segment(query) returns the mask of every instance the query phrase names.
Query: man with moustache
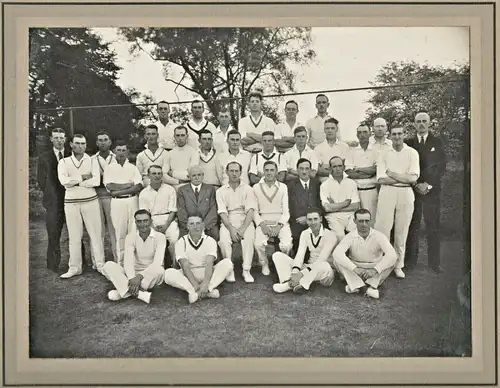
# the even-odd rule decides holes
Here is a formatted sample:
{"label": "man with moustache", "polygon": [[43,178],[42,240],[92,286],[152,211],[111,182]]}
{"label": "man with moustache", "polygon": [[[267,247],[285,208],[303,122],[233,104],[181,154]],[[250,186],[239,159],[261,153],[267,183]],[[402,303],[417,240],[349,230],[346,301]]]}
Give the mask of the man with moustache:
{"label": "man with moustache", "polygon": [[227,152],[228,152],[228,143],[227,141],[229,132],[235,129],[233,127],[231,124],[231,118],[229,109],[226,107],[222,107],[219,112],[218,117],[219,125],[213,134],[213,146],[217,153],[221,154]]}
{"label": "man with moustache", "polygon": [[315,151],[310,148],[307,144],[307,132],[306,128],[302,126],[298,126],[294,131],[294,141],[295,145],[288,151],[284,154],[286,162],[287,168],[286,181],[293,180],[299,177],[297,169],[297,163],[299,159],[305,159],[309,160],[311,164],[310,169],[310,177],[312,178],[316,177],[319,164]]}
{"label": "man with moustache", "polygon": [[[278,124],[275,131],[276,147],[279,152],[285,153],[294,146],[295,142],[294,134],[294,130],[299,127],[304,127],[301,123],[297,121],[297,115],[299,111],[299,107],[297,102],[293,100],[289,100],[285,105],[285,122]],[[306,133],[307,136],[307,130]]]}
{"label": "man with moustache", "polygon": [[158,144],[164,149],[168,151],[172,150],[175,146],[174,137],[174,130],[177,126],[174,122],[170,120],[170,107],[167,101],[161,100],[157,105],[158,120],[155,124],[157,128],[158,132]]}
{"label": "man with moustache", "polygon": [[231,162],[238,162],[242,167],[241,177],[240,178],[242,182],[249,185],[250,183],[248,174],[252,157],[251,153],[242,149],[241,146],[241,133],[236,130],[232,130],[227,133],[228,152],[219,155],[218,163],[219,165],[218,169],[219,179],[223,185],[227,184],[229,180],[227,173],[227,165]]}
{"label": "man with moustache", "polygon": [[280,182],[285,182],[287,167],[286,165],[285,156],[277,151],[275,147],[275,140],[274,133],[270,131],[262,132],[261,141],[263,150],[253,155],[249,171],[249,175],[250,183],[252,186],[258,183],[264,175],[264,164],[268,161],[272,161],[277,164],[278,169],[277,180]]}
{"label": "man with moustache", "polygon": [[438,274],[442,271],[440,264],[440,225],[441,203],[441,179],[446,169],[446,158],[441,139],[429,132],[430,116],[425,112],[420,112],[415,116],[416,136],[407,141],[407,145],[418,151],[420,164],[420,175],[413,187],[415,195],[414,210],[408,234],[405,259],[407,267],[414,267],[417,263],[419,252],[419,231],[423,212],[427,239],[428,266]]}
{"label": "man with moustache", "polygon": [[191,104],[191,108],[192,118],[188,121],[187,126],[189,130],[189,139],[188,144],[195,149],[198,149],[199,143],[198,144],[199,135],[201,130],[207,130],[212,133],[216,132],[215,126],[204,118],[204,103],[198,100],[194,100]]}
{"label": "man with moustache", "polygon": [[271,131],[270,132],[274,133],[276,129],[276,125],[272,119],[264,115],[262,108],[263,95],[259,92],[253,92],[248,95],[248,106],[250,111],[248,115],[240,119],[238,123],[238,129],[242,136],[241,143],[244,149],[250,152],[255,153],[262,151],[262,133]]}

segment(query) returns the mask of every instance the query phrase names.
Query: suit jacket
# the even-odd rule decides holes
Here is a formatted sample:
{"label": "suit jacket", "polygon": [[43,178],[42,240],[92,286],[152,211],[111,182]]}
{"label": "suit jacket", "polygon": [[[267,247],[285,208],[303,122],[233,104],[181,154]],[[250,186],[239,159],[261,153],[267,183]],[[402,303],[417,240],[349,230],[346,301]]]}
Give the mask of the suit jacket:
{"label": "suit jacket", "polygon": [[191,184],[184,185],[179,188],[177,194],[177,216],[179,227],[184,230],[187,230],[187,220],[189,214],[200,213],[202,216],[205,224],[205,228],[208,230],[215,226],[216,226],[218,219],[216,197],[216,189],[211,185],[202,183],[199,194],[198,202]]}
{"label": "suit jacket", "polygon": [[446,167],[446,157],[441,140],[433,134],[429,132],[426,142],[423,146],[420,145],[417,136],[415,136],[407,140],[407,145],[415,149],[419,153],[420,173],[417,183],[426,182],[434,187],[440,188],[442,175],[444,174]]}
{"label": "suit jacket", "polygon": [[306,215],[307,209],[310,207],[317,207],[322,210],[320,196],[320,180],[316,177],[309,180],[308,195],[299,179],[299,178],[288,181],[287,183],[289,202],[290,220],[290,224],[294,224],[296,218]]}
{"label": "suit jacket", "polygon": [[[58,166],[58,161],[51,146],[51,149],[39,156],[37,170],[37,179],[39,188],[43,191],[43,205],[46,209],[51,206],[63,206],[64,202],[65,188],[61,184],[58,178],[57,168]],[[63,156],[67,157],[71,155],[70,150],[66,149],[63,152]]]}

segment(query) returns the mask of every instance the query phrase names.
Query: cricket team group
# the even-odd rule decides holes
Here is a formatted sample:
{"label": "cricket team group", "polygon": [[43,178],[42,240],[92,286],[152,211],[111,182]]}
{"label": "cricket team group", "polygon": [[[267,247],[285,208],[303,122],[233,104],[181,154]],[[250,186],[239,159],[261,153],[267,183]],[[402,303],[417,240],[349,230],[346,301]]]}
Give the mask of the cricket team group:
{"label": "cricket team group", "polygon": [[[86,137],[75,133],[69,140],[63,128],[53,128],[50,137],[53,147],[38,158],[38,184],[43,193],[48,238],[47,267],[65,280],[82,274],[82,242],[84,226],[90,239],[92,267],[114,284],[107,297],[114,301],[132,297],[150,303],[153,288],[163,283],[187,291],[189,304],[204,298],[220,298],[218,287],[225,281],[236,282],[233,260],[234,243],[241,245],[242,277],[245,283],[253,283],[252,265],[255,252],[262,274],[268,277],[274,270],[279,280],[272,287],[275,292],[308,292],[313,282],[329,287],[336,278],[346,280],[345,291],[379,299],[379,287],[392,272],[400,279],[416,265],[419,254],[419,232],[422,214],[425,220],[428,268],[440,274],[440,207],[441,179],[447,165],[441,139],[429,132],[430,118],[426,112],[414,112],[415,136],[407,138],[404,126],[393,124],[389,130],[383,118],[361,123],[357,129],[357,141],[342,141],[338,120],[328,113],[329,101],[325,94],[316,95],[317,115],[303,124],[297,121],[299,106],[293,99],[285,104],[285,122],[277,124],[262,112],[263,95],[256,91],[247,96],[249,113],[238,121],[238,128],[231,127],[231,111],[223,106],[218,114],[218,128],[204,118],[204,102],[196,100],[191,103],[192,118],[183,126],[171,121],[169,103],[162,101],[156,105],[158,121],[145,127],[145,147],[136,157],[135,164],[130,162],[128,142],[112,139],[105,130],[96,134],[97,154],[88,155]],[[59,272],[61,258],[60,237],[65,222],[70,243],[68,269]],[[113,260],[105,260],[105,238],[109,239]]]}

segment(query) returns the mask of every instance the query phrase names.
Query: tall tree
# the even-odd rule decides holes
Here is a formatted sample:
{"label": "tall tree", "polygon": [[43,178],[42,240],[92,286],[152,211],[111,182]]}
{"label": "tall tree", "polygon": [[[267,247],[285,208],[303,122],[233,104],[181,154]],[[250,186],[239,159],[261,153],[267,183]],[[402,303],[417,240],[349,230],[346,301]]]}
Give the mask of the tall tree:
{"label": "tall tree", "polygon": [[[296,91],[294,83],[296,76],[290,65],[308,65],[315,57],[315,53],[311,46],[312,41],[310,28],[288,27],[284,28],[120,28],[119,32],[131,43],[130,53],[136,53],[142,50],[156,60],[165,62],[164,67],[165,80],[173,83],[206,100],[211,114],[216,117],[221,106],[228,105],[234,126],[239,118],[245,115],[247,100],[237,100],[256,88],[261,88],[268,94],[279,94]],[[177,80],[171,78],[172,68],[181,68],[183,75]],[[276,108],[267,104],[266,109],[272,115]]]}
{"label": "tall tree", "polygon": [[385,118],[389,127],[395,123],[401,124],[408,128],[410,134],[414,131],[413,124],[415,115],[420,110],[427,111],[431,118],[431,129],[442,136],[448,156],[458,159],[462,157],[465,145],[465,135],[469,130],[469,100],[468,87],[470,71],[469,65],[459,65],[449,68],[417,64],[419,63],[413,62],[391,62],[382,68],[371,85],[378,86],[419,83],[437,81],[458,81],[456,82],[438,82],[417,86],[396,87],[381,89],[376,89],[370,92],[370,98],[366,101],[372,105],[366,112],[366,120],[372,122],[377,117]]}
{"label": "tall tree", "polygon": [[[43,134],[51,126],[55,125],[69,128],[70,122],[69,112],[60,108],[71,106],[127,104],[132,102],[131,97],[116,84],[118,73],[121,69],[116,65],[116,54],[109,49],[109,44],[103,43],[100,37],[85,28],[33,28],[29,32],[30,44],[29,71],[30,142],[33,147],[37,134]],[[126,108],[74,109],[74,131],[87,135],[90,148],[93,146],[96,132],[103,128],[108,130],[112,137],[128,139],[135,130],[135,124],[142,116],[142,111],[134,107]]]}

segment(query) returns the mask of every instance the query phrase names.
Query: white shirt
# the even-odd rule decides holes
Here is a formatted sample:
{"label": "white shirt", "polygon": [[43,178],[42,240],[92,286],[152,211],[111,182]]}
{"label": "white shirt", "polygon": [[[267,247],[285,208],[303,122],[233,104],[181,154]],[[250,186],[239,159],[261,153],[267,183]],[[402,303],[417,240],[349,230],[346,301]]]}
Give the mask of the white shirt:
{"label": "white shirt", "polygon": [[139,153],[136,158],[136,166],[143,177],[148,175],[148,168],[152,165],[159,165],[163,169],[166,157],[168,153],[164,148],[160,146],[154,153],[150,149],[146,149]]}
{"label": "white shirt", "polygon": [[253,186],[254,195],[256,200],[257,208],[254,214],[254,222],[258,227],[262,221],[266,221],[280,223],[284,225],[288,222],[290,215],[289,211],[288,192],[287,186],[279,181],[275,181],[273,185],[269,186],[262,177],[260,182]]}
{"label": "white shirt", "polygon": [[[306,128],[308,131],[308,139],[309,137],[308,143],[313,149],[322,142],[326,140],[326,135],[324,131],[324,123],[327,119],[333,117],[328,114],[322,118],[318,115],[310,119],[306,123]],[[340,132],[341,131],[337,131],[337,137],[339,140],[341,139]]]}
{"label": "white shirt", "polygon": [[428,132],[423,135],[421,135],[417,133],[417,140],[420,144],[422,137],[423,139],[424,144],[425,144],[429,133]]}
{"label": "white shirt", "polygon": [[198,166],[199,162],[199,155],[198,150],[186,144],[183,148],[177,146],[169,152],[167,154],[165,158],[165,166],[164,173],[169,173],[173,178],[177,179],[188,180],[188,171],[189,167],[194,166]]}
{"label": "white shirt", "polygon": [[91,157],[92,158],[96,160],[99,166],[100,174],[102,177],[104,173],[104,172],[107,167],[108,166],[113,163],[117,163],[116,158],[113,152],[110,151],[110,152],[107,158],[105,160],[98,152]]}
{"label": "white shirt", "polygon": [[[333,262],[331,258],[334,248],[337,243],[337,238],[334,232],[321,226],[318,236],[315,236],[310,227],[302,232],[299,239],[299,244],[293,264],[294,267],[298,267],[302,269],[304,263],[304,259],[308,249],[310,254],[307,264],[312,264],[316,262]],[[292,270],[293,273],[299,270]]]}
{"label": "white shirt", "polygon": [[297,169],[297,163],[300,158],[308,159],[311,163],[311,170],[318,170],[319,160],[315,151],[311,149],[307,144],[301,154],[296,145],[295,145],[284,154],[286,161],[287,168],[295,170]]}
{"label": "white shirt", "polygon": [[[229,131],[234,130],[234,129],[230,124],[225,134],[221,129],[219,125],[213,134],[213,146],[215,150],[219,153],[228,152],[227,135]],[[240,132],[242,138],[247,135]]]}
{"label": "white shirt", "polygon": [[176,260],[186,259],[188,262],[191,269],[200,268],[204,268],[207,263],[206,256],[211,256],[215,259],[217,256],[217,243],[212,237],[208,236],[203,233],[199,242],[196,245],[192,240],[189,234],[186,235],[180,238],[175,245]]}
{"label": "white shirt", "polygon": [[307,181],[303,181],[303,180],[299,178],[300,183],[301,183],[304,188],[305,189],[306,189],[306,185],[307,185],[307,189],[310,189],[310,179]]}
{"label": "white shirt", "polygon": [[[248,115],[240,119],[238,123],[238,129],[242,135],[242,138],[246,137],[247,133],[254,133],[261,134],[266,131],[272,131],[274,134],[276,130],[276,125],[272,119],[266,116],[262,112],[258,119],[254,120],[250,112]],[[256,143],[252,145],[245,148],[250,152],[251,150],[262,149],[261,143]]]}
{"label": "white shirt", "polygon": [[177,197],[175,189],[172,186],[162,183],[159,189],[155,190],[150,185],[142,190],[139,195],[139,208],[148,210],[152,216],[153,224],[157,225],[164,224],[169,214],[177,212],[176,201],[177,203]]}
{"label": "white shirt", "polygon": [[215,126],[210,122],[204,119],[199,123],[195,123],[192,118],[186,125],[188,129],[188,144],[195,148],[199,148],[199,137],[198,133],[202,130],[205,129],[209,131],[213,134],[216,130]]}
{"label": "white shirt", "polygon": [[124,250],[124,269],[128,279],[132,279],[138,273],[142,272],[152,265],[163,267],[164,258],[166,246],[166,239],[164,235],[151,228],[149,236],[144,241],[137,230],[128,234],[125,239]]}
{"label": "white shirt", "polygon": [[[372,145],[369,143],[365,151],[360,145],[351,148],[345,162],[345,170],[356,168],[371,167],[376,166],[376,157],[377,153],[373,151]],[[377,184],[377,179],[375,175],[369,178],[363,179],[353,179],[357,184],[358,188],[368,188],[373,187]]]}
{"label": "white shirt", "polygon": [[348,145],[337,138],[335,142],[330,145],[327,140],[323,141],[322,143],[318,144],[314,150],[318,158],[320,166],[324,164],[328,165],[331,158],[335,156],[338,156],[345,160],[349,154],[350,150]]}
{"label": "white shirt", "polygon": [[202,170],[204,174],[203,183],[204,183],[216,186],[220,186],[220,174],[221,176],[220,170],[219,153],[213,148],[205,155],[201,149],[198,149],[199,157],[199,166]]}
{"label": "white shirt", "polygon": [[[158,128],[158,144],[162,147],[167,150],[173,149],[175,146],[174,134],[175,128],[179,125],[173,121],[169,120],[165,126],[159,120],[154,123]],[[147,143],[146,146],[147,148]]]}
{"label": "white shirt", "polygon": [[340,183],[335,179],[333,177],[329,176],[327,180],[321,184],[320,189],[320,197],[323,207],[327,204],[332,203],[329,199],[333,200],[333,203],[339,203],[349,199],[351,200],[351,204],[358,203],[360,202],[358,191],[356,183],[352,179],[344,177]]}
{"label": "white shirt", "polygon": [[[65,203],[76,203],[87,202],[98,198],[95,188],[100,185],[100,173],[98,164],[87,154],[84,154],[81,160],[79,161],[72,155],[68,157],[61,159],[58,164],[58,178],[60,182],[65,188]],[[82,175],[92,174],[92,178],[82,181]]]}
{"label": "white shirt", "polygon": [[252,174],[258,175],[259,172],[262,173],[264,172],[264,163],[268,161],[273,161],[277,164],[278,172],[287,171],[286,159],[284,155],[276,151],[274,148],[273,151],[270,155],[265,155],[263,151],[253,155],[252,160],[250,166],[249,173],[254,173]]}
{"label": "white shirt", "polygon": [[[417,151],[403,143],[402,149],[398,152],[392,147],[386,152],[381,155],[377,163],[377,174],[376,176],[377,180],[384,177],[388,177],[386,173],[388,169],[394,172],[404,174],[414,174],[418,178],[420,174],[419,155]],[[409,186],[409,184],[399,183],[394,186]]]}
{"label": "white shirt", "polygon": [[382,153],[392,148],[392,141],[389,139],[385,138],[383,142],[381,143],[377,141],[376,140],[373,136],[369,138],[369,144],[371,144],[372,148],[375,153],[375,159],[378,160]]}
{"label": "white shirt", "polygon": [[114,163],[108,166],[104,172],[103,180],[104,186],[110,183],[123,184],[129,183],[131,182],[135,185],[142,184],[142,177],[139,171],[135,165],[126,160],[123,165],[123,166],[118,163]]}
{"label": "white shirt", "polygon": [[294,123],[293,127],[290,127],[290,126],[286,121],[284,122],[276,125],[275,133],[275,137],[276,139],[286,137],[294,137],[294,131],[297,127],[302,126],[303,126],[303,124],[297,121]]}
{"label": "white shirt", "polygon": [[198,190],[198,194],[200,192],[202,184],[200,184],[196,186],[191,183],[191,186],[193,190],[193,192],[197,192],[195,191]]}
{"label": "white shirt", "polygon": [[257,207],[253,189],[248,184],[240,183],[240,185],[234,189],[228,184],[221,186],[216,192],[216,197],[218,212],[218,214],[224,213],[230,215],[236,214],[245,215],[251,209],[255,210]]}
{"label": "white shirt", "polygon": [[249,178],[248,174],[252,158],[253,155],[247,151],[241,149],[237,155],[233,155],[229,152],[220,154],[218,159],[219,163],[220,175],[221,175],[220,179],[222,184],[227,184],[229,179],[227,175],[226,168],[228,164],[235,161],[239,163],[242,167],[242,173],[240,178],[243,183],[249,184]]}
{"label": "white shirt", "polygon": [[[373,268],[379,273],[390,267],[389,263],[395,262],[397,258],[397,254],[387,238],[383,233],[371,228],[369,233],[366,239],[360,236],[357,229],[347,234],[336,247],[333,254],[334,258],[339,257],[345,257],[349,250],[349,257],[352,261],[347,269],[352,271],[359,266],[362,268]],[[345,262],[347,266],[348,261]]]}

